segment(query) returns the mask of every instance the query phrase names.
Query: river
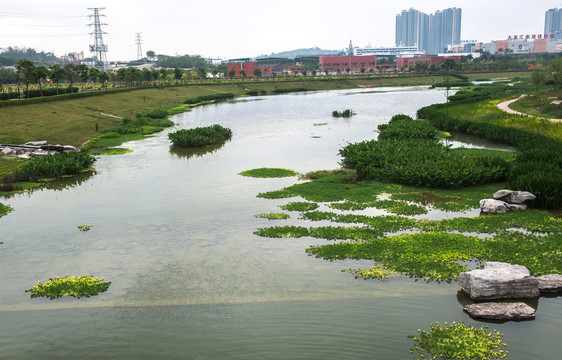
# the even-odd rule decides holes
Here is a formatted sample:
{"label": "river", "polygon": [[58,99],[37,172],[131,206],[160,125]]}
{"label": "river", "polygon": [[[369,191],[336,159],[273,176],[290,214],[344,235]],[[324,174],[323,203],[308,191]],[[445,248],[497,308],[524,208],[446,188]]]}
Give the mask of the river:
{"label": "river", "polygon": [[[307,256],[305,249],[324,240],[308,238],[268,239],[252,234],[257,228],[278,224],[253,215],[281,210],[277,207],[295,199],[268,200],[255,197],[260,192],[276,190],[300,181],[296,178],[260,179],[238,176],[241,171],[262,167],[281,167],[303,172],[338,168],[338,149],[349,143],[376,137],[373,130],[399,112],[414,116],[418,108],[445,100],[444,91],[416,87],[326,91],[248,98],[202,107],[172,117],[177,125],[151,138],[125,144],[133,153],[98,157],[94,173],[50,184],[45,188],[1,200],[16,210],[0,220],[0,318],[0,359],[409,359],[412,340],[407,337],[437,321],[464,321],[479,327],[485,325],[466,316],[457,298],[459,285],[418,282],[399,276],[386,282],[358,280],[342,270],[371,264],[358,261],[330,262]],[[488,325],[504,333],[511,359],[555,359],[562,351],[559,336],[562,306],[559,298],[541,298],[536,321]],[[67,275],[91,274],[112,282],[108,291],[92,298],[32,299],[25,290],[52,277]],[[233,130],[233,139],[214,151],[203,154],[171,152],[167,132],[218,123]],[[357,114],[350,119],[332,118],[332,110],[351,109]],[[77,225],[94,225],[90,231],[78,232]],[[304,223],[294,215],[282,224]]]}

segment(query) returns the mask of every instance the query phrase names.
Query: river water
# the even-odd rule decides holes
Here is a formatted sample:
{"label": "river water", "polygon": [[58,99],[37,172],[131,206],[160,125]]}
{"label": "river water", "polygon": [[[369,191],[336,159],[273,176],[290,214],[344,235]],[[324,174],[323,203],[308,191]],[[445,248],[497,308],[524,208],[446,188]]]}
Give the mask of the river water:
{"label": "river water", "polygon": [[[0,220],[0,321],[0,359],[15,359],[407,359],[412,342],[407,337],[437,321],[464,321],[479,327],[485,325],[464,315],[458,297],[459,285],[418,282],[399,276],[386,282],[357,280],[343,269],[372,266],[369,262],[353,261],[328,262],[305,255],[305,248],[324,242],[320,239],[268,239],[252,234],[259,227],[284,224],[308,224],[291,212],[292,218],[281,223],[258,218],[254,214],[280,211],[278,206],[296,199],[267,200],[255,197],[260,192],[275,190],[298,182],[297,178],[259,179],[238,176],[241,171],[262,167],[283,167],[301,172],[338,168],[337,150],[348,143],[375,137],[374,129],[398,113],[413,115],[422,106],[444,101],[444,91],[419,88],[379,88],[315,92],[245,99],[197,108],[173,118],[177,125],[150,139],[125,144],[133,153],[98,158],[95,172],[49,185],[43,189],[1,200],[16,210]],[[511,359],[555,359],[560,355],[561,299],[541,297],[536,321],[488,325],[504,333]],[[32,299],[25,291],[40,281],[66,274],[74,275],[91,274],[112,282],[108,291],[92,298]],[[233,129],[233,139],[220,148],[204,154],[171,151],[167,133],[178,129],[217,124]],[[331,118],[331,111],[349,109],[357,114],[350,119]],[[77,225],[91,225],[91,231],[78,232]]]}

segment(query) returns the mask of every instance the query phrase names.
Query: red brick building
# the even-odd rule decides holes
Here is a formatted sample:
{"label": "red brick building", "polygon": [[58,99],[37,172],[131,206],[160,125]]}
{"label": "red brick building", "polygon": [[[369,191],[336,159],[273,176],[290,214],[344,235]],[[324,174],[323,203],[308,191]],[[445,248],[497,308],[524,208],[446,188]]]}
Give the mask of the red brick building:
{"label": "red brick building", "polygon": [[[268,65],[264,66],[258,66],[256,62],[247,61],[245,62],[227,62],[227,77],[233,68],[235,72],[234,78],[243,78],[243,77],[252,79],[255,78],[254,72],[256,68],[260,70],[262,74],[261,77],[264,78],[279,77],[283,77],[287,75],[293,76],[300,72],[301,68],[301,65],[277,66]],[[243,69],[245,73],[245,77],[240,74]]]}
{"label": "red brick building", "polygon": [[341,71],[345,71],[349,68],[351,73],[357,73],[361,71],[361,69],[365,69],[365,71],[369,71],[371,69],[376,69],[377,63],[377,56],[321,56],[319,59],[319,65],[320,71],[324,71],[328,70],[331,72],[339,70]]}
{"label": "red brick building", "polygon": [[427,63],[429,68],[432,64],[437,66],[444,63],[448,60],[451,60],[455,62],[460,63],[461,61],[460,56],[451,56],[447,57],[441,56],[419,56],[415,57],[405,57],[397,58],[396,65],[397,69],[402,69],[400,68],[408,69],[418,63]]}

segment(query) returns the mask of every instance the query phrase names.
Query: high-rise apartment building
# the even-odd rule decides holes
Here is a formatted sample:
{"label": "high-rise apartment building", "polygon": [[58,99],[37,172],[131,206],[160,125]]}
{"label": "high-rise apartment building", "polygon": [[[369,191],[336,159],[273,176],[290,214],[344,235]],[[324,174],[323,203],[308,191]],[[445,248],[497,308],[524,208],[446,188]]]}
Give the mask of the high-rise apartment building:
{"label": "high-rise apartment building", "polygon": [[550,37],[551,39],[551,35],[554,35],[554,38],[559,39],[562,33],[562,9],[554,8],[549,10],[545,12],[545,22],[544,35]]}
{"label": "high-rise apartment building", "polygon": [[451,8],[436,12],[429,15],[411,8],[410,10],[403,10],[400,14],[396,15],[396,46],[417,46],[419,50],[428,53],[437,53],[446,51],[448,45],[455,45],[460,44],[461,21],[462,11],[460,8]]}

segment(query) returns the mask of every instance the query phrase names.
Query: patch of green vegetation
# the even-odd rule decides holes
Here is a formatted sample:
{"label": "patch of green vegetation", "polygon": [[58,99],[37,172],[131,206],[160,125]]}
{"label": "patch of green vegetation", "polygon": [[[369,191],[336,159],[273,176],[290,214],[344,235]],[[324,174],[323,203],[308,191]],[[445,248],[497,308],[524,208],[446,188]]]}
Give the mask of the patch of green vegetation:
{"label": "patch of green vegetation", "polygon": [[298,211],[303,212],[310,211],[314,210],[318,208],[318,204],[317,203],[305,202],[291,202],[291,203],[284,205],[279,206],[281,209],[289,211]]}
{"label": "patch of green vegetation", "polygon": [[382,124],[377,127],[378,131],[379,131],[378,140],[393,139],[432,139],[436,138],[437,130],[428,121],[422,120],[415,120],[408,116],[403,114],[393,115],[388,124]]}
{"label": "patch of green vegetation", "polygon": [[20,171],[28,180],[48,179],[58,179],[65,175],[75,175],[88,168],[95,162],[95,158],[85,152],[71,152],[67,153],[58,153],[53,155],[30,159],[21,166]]}
{"label": "patch of green vegetation", "polygon": [[264,213],[256,215],[255,216],[255,217],[260,218],[265,218],[269,220],[276,220],[287,219],[291,217],[287,214],[283,213],[277,213],[273,212],[271,213]]}
{"label": "patch of green vegetation", "polygon": [[[327,260],[348,259],[371,259],[393,270],[407,275],[416,279],[425,279],[429,281],[443,281],[450,282],[462,272],[467,271],[467,267],[458,261],[476,261],[480,264],[485,261],[500,261],[510,263],[516,263],[527,267],[533,275],[539,275],[551,273],[562,273],[562,259],[556,255],[562,243],[562,233],[544,236],[526,235],[522,233],[510,231],[504,231],[490,238],[483,239],[476,236],[468,236],[459,234],[435,232],[397,235],[383,237],[370,235],[366,232],[361,233],[363,242],[343,242],[320,246],[314,246],[307,249],[308,253]],[[347,231],[352,239],[356,241],[356,231]]]}
{"label": "patch of green vegetation", "polygon": [[415,215],[426,214],[427,212],[425,207],[413,204],[409,204],[402,201],[397,201],[386,199],[388,200],[379,200],[366,203],[364,202],[359,202],[347,201],[340,203],[336,203],[330,204],[330,207],[335,209],[342,210],[362,210],[371,207],[382,209],[384,209],[394,214],[401,215]]}
{"label": "patch of green vegetation", "polygon": [[261,228],[255,231],[254,234],[264,237],[276,238],[291,237],[297,238],[307,236],[309,236],[309,231],[306,227],[290,226],[284,226],[280,227],[275,227]]}
{"label": "patch of green vegetation", "polygon": [[387,280],[390,277],[396,273],[396,272],[383,266],[378,266],[376,265],[367,269],[349,269],[348,272],[354,275],[356,279],[361,278],[366,280],[369,279],[377,279],[381,281]]}
{"label": "patch of green vegetation", "polygon": [[39,282],[32,288],[24,291],[31,293],[31,298],[43,297],[47,297],[52,300],[56,298],[60,298],[67,295],[79,298],[82,297],[88,297],[96,295],[107,290],[111,283],[112,282],[103,282],[104,278],[94,278],[90,275],[83,275],[78,277],[70,276],[67,274],[63,277],[59,277],[51,278],[43,284]]}
{"label": "patch of green vegetation", "polygon": [[0,219],[3,215],[4,216],[13,211],[13,208],[7,205],[0,203]]}
{"label": "patch of green vegetation", "polygon": [[311,136],[311,138],[315,138],[316,139],[321,138],[321,136]]}
{"label": "patch of green vegetation", "polygon": [[349,118],[353,116],[354,114],[352,110],[351,109],[347,109],[340,112],[336,110],[335,109],[332,113],[332,116],[338,118],[340,117],[345,118]]}
{"label": "patch of green vegetation", "polygon": [[328,125],[327,121],[326,123],[315,123],[314,126],[324,126]]}
{"label": "patch of green vegetation", "polygon": [[469,360],[477,359],[488,360],[507,359],[508,352],[502,349],[507,346],[502,340],[503,335],[495,330],[489,333],[487,331],[488,325],[478,329],[471,326],[466,326],[463,322],[459,323],[454,322],[449,325],[446,321],[443,325],[436,321],[435,325],[431,323],[429,331],[418,329],[418,336],[409,335],[408,338],[414,339],[414,346],[409,350],[414,355],[414,359],[446,359]]}
{"label": "patch of green vegetation", "polygon": [[562,226],[562,219],[554,217],[548,212],[531,209],[524,211],[509,212],[505,214],[489,216],[479,216],[471,218],[467,218],[463,217],[450,219],[436,220],[419,220],[416,227],[424,231],[453,231],[466,232],[489,233],[497,233],[511,228],[520,229],[532,232],[553,233],[561,232]]}
{"label": "patch of green vegetation", "polygon": [[263,198],[275,199],[299,196],[304,197],[307,201],[318,202],[334,202],[346,200],[362,202],[374,201],[379,194],[384,193],[400,192],[403,187],[399,185],[387,184],[380,182],[371,181],[367,182],[355,182],[353,172],[347,172],[343,174],[339,173],[322,177],[316,180],[309,182],[299,183],[280,190],[257,194],[257,196]]}
{"label": "patch of green vegetation", "polygon": [[448,147],[432,139],[399,139],[394,138],[377,141],[373,140],[349,144],[339,151],[345,165],[356,169],[360,179],[365,180],[380,180],[414,186],[425,186],[435,188],[450,188],[483,184],[505,180],[508,165],[507,161],[501,157],[489,156],[480,156],[476,157],[462,156],[450,151]]}
{"label": "patch of green vegetation", "polygon": [[256,168],[258,169],[247,170],[238,174],[247,177],[264,178],[272,178],[287,177],[296,176],[299,174],[294,171],[289,169],[277,168]]}
{"label": "patch of green vegetation", "polygon": [[382,234],[391,232],[395,232],[412,228],[416,226],[416,220],[401,216],[390,215],[370,217],[371,216],[352,214],[339,214],[328,212],[313,211],[302,214],[302,219],[314,221],[327,220],[339,223],[356,223],[368,225],[372,229],[376,229]]}
{"label": "patch of green vegetation", "polygon": [[80,230],[78,231],[85,232],[91,230],[91,228],[94,226],[92,225],[79,225],[76,227]]}
{"label": "patch of green vegetation", "polygon": [[127,148],[104,148],[100,149],[93,149],[88,151],[89,154],[96,155],[118,155],[127,153],[132,152],[132,150]]}
{"label": "patch of green vegetation", "polygon": [[232,137],[232,132],[229,128],[225,128],[220,125],[216,124],[215,125],[204,127],[199,127],[191,129],[185,129],[179,130],[173,133],[169,133],[168,136],[174,146],[191,148],[192,147],[201,147],[223,143]]}

